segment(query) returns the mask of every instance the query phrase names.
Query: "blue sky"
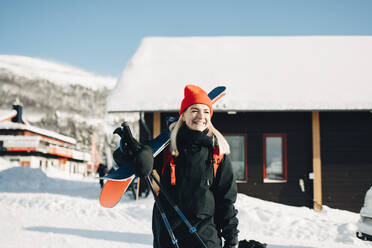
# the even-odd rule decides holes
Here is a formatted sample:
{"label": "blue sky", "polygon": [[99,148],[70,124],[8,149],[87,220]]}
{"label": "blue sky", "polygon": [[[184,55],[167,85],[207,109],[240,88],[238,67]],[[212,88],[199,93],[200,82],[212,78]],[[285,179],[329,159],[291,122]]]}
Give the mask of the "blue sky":
{"label": "blue sky", "polygon": [[150,36],[249,36],[292,35],[372,35],[372,0],[313,0],[245,0],[229,1],[189,0],[181,1],[173,0],[167,1],[119,0],[0,0],[0,54],[12,54],[43,58],[75,66],[94,73],[118,77],[126,64],[138,47],[142,38]]}

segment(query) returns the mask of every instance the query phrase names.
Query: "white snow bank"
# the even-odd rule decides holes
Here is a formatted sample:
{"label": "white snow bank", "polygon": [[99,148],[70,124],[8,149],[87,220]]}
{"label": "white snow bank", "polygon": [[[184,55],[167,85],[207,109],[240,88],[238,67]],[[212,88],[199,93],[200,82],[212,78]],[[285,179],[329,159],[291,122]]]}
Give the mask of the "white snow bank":
{"label": "white snow bank", "polygon": [[351,212],[329,208],[326,205],[320,213],[305,207],[293,207],[271,202],[265,201],[239,194],[237,204],[239,212],[238,216],[240,221],[239,228],[241,232],[240,236],[252,238],[258,240],[262,240],[270,244],[287,247],[364,247],[362,242],[355,237],[356,228],[356,224],[359,219],[359,215]]}
{"label": "white snow bank", "polygon": [[14,165],[5,159],[1,157],[0,158],[0,172],[4,170],[8,169],[12,167],[15,167],[15,165]]}
{"label": "white snow bank", "polygon": [[61,172],[57,179],[56,172],[51,173],[56,178],[49,177],[39,169],[15,166],[0,172],[0,192],[27,193],[43,193],[67,195],[75,197],[82,197],[86,198],[97,199],[98,195],[96,189],[97,179],[94,183],[91,181],[79,181],[62,179],[65,173]]}
{"label": "white snow bank", "polygon": [[[58,248],[75,247],[89,248],[93,247],[108,248],[152,248],[151,220],[153,201],[151,197],[134,202],[126,195],[117,206],[111,209],[102,208],[98,201],[99,191],[98,181],[81,181],[51,178],[39,170],[20,167],[11,167],[0,172],[0,247],[27,247],[31,248],[48,247]],[[239,219],[240,239],[253,239],[268,243],[270,248],[357,248],[372,247],[372,242],[363,242],[355,237],[355,225],[359,217],[358,214],[325,207],[323,211],[319,213],[304,207],[293,207],[265,201],[239,194],[236,206],[239,211]]]}

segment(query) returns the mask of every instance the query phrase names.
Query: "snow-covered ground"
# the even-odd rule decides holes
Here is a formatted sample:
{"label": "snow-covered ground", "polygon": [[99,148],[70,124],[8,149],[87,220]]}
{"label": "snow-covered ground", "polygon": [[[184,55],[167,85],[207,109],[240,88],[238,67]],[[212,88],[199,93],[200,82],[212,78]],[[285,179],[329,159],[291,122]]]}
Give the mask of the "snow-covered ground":
{"label": "snow-covered ground", "polygon": [[[152,248],[151,219],[153,201],[151,197],[137,201],[131,200],[128,196],[124,196],[120,203],[112,209],[106,209],[100,206],[98,201],[99,191],[99,185],[97,180],[93,179],[70,178],[65,175],[50,171],[44,172],[40,170],[13,166],[0,158],[0,248],[26,247],[31,248],[93,247],[108,248],[122,247],[135,248]],[[325,207],[323,211],[319,213],[304,207],[292,207],[265,201],[239,194],[236,206],[239,210],[240,230],[240,239],[253,239],[268,243],[270,248],[307,248],[324,247],[328,248],[359,247],[372,247],[372,242],[362,242],[355,237],[356,225],[360,215],[351,212],[338,210]]]}

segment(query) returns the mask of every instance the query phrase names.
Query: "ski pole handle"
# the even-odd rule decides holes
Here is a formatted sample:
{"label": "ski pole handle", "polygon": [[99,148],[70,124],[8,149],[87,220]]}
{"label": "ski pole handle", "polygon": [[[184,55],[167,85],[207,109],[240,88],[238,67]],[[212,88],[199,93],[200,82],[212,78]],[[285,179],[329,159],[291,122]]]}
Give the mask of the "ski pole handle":
{"label": "ski pole handle", "polygon": [[139,151],[142,147],[141,145],[133,136],[129,126],[127,122],[123,122],[122,125],[123,128],[122,133],[122,139],[128,144],[129,148],[132,152],[134,154]]}

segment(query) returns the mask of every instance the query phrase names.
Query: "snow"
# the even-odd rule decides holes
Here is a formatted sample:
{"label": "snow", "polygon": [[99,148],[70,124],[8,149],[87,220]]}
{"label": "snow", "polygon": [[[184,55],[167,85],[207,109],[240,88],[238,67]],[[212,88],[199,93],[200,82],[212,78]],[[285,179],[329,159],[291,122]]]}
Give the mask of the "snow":
{"label": "snow", "polygon": [[[137,248],[152,248],[151,220],[153,201],[151,197],[135,201],[125,195],[117,206],[111,209],[102,208],[98,203],[99,189],[98,179],[92,178],[71,178],[66,175],[55,170],[49,171],[20,167],[12,165],[0,158],[0,248],[22,247],[37,248],[93,247],[110,248],[120,247]],[[319,213],[305,207],[292,207],[265,201],[239,194],[236,206],[239,211],[239,219],[240,239],[253,239],[268,243],[270,248],[314,248],[372,247],[372,242],[363,242],[355,237],[356,225],[360,215],[350,212],[324,207],[323,211]]]}
{"label": "snow", "polygon": [[107,100],[108,112],[131,111],[177,111],[183,96],[183,87],[189,83],[197,84],[207,91],[219,85],[227,85],[227,95],[213,107],[217,110],[227,111],[298,110],[372,110],[372,72],[370,65],[372,54],[372,36],[275,36],[253,37],[151,37],[143,39],[135,54],[127,64]]}
{"label": "snow", "polygon": [[372,235],[372,185],[370,188],[366,193],[364,202],[363,207],[360,212],[360,213],[362,217],[357,223],[358,231],[368,235]]}
{"label": "snow", "polygon": [[17,113],[17,111],[15,110],[8,110],[0,109],[0,122],[9,118],[14,117]]}
{"label": "snow", "polygon": [[43,129],[31,125],[27,125],[20,123],[18,123],[7,121],[0,123],[0,129],[11,130],[25,130],[44,135],[53,138],[64,141],[71,144],[76,144],[76,140],[74,138],[63,135],[60,134],[49,130]]}
{"label": "snow", "polygon": [[43,59],[30,57],[13,55],[0,55],[0,69],[4,69],[14,75],[24,77],[33,80],[47,80],[59,85],[71,85],[75,84],[94,89],[105,87],[109,89],[113,88],[116,83],[117,78],[106,76],[100,76],[80,69],[75,67],[57,62],[50,61]]}

